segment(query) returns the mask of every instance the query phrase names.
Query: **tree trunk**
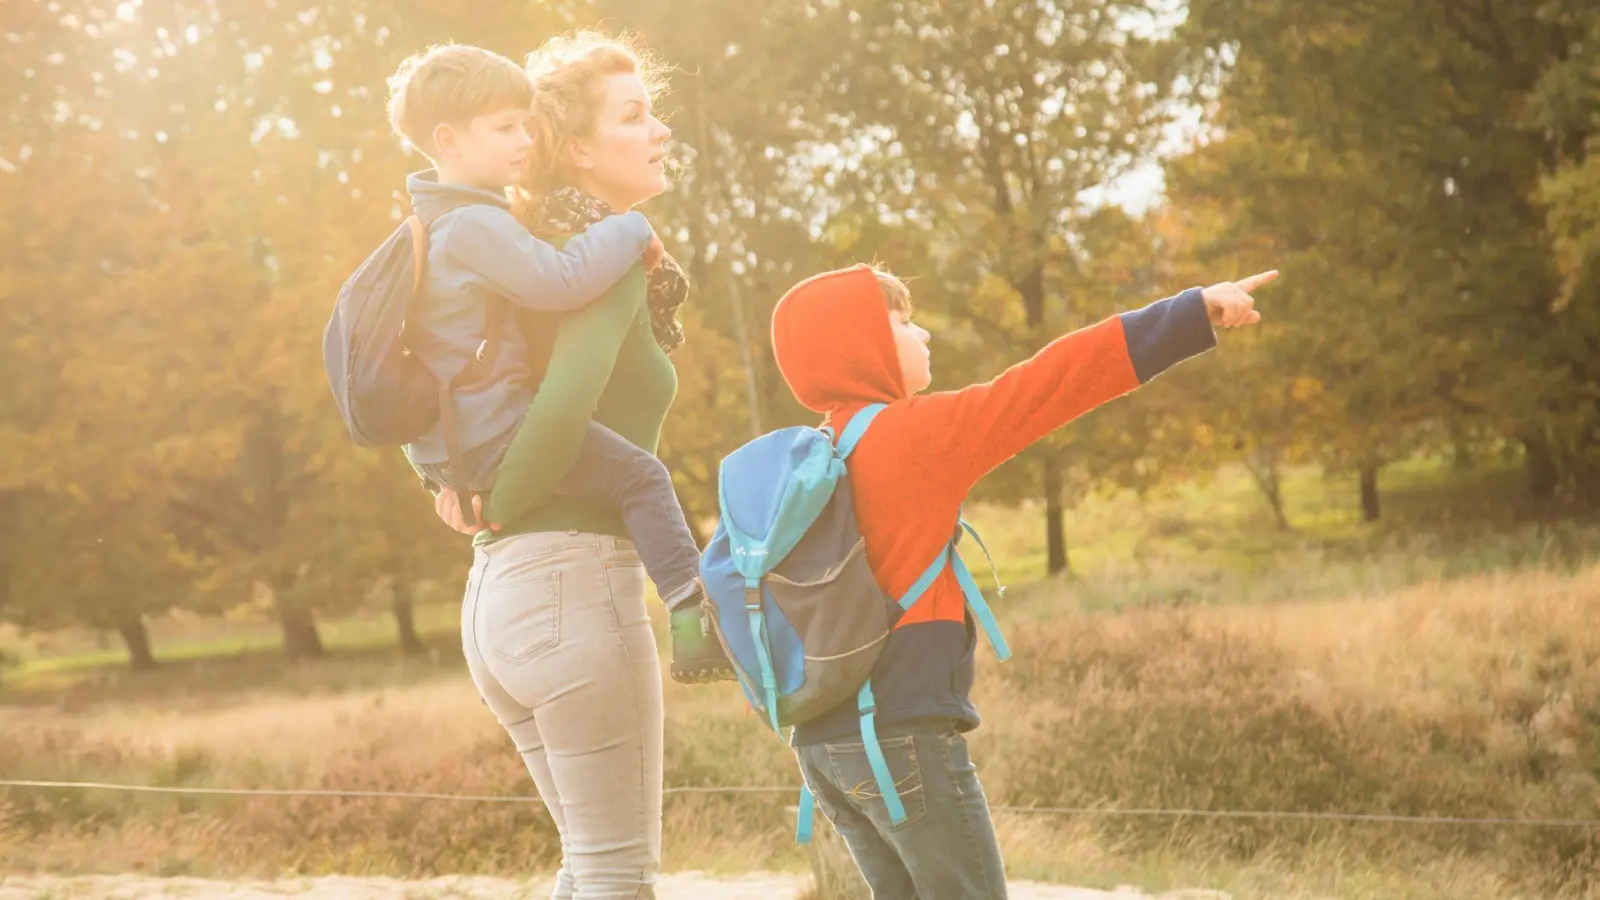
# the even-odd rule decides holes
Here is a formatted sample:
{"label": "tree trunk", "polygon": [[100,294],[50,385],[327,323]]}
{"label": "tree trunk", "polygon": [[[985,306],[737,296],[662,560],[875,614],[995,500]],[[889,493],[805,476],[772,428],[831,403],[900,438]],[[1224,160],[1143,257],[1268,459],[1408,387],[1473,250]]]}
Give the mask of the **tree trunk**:
{"label": "tree trunk", "polygon": [[21,519],[21,505],[24,494],[22,490],[17,488],[0,490],[0,606],[5,606],[11,599],[13,573],[16,563],[16,557],[13,548],[17,546],[17,540]]}
{"label": "tree trunk", "polygon": [[320,658],[324,656],[324,649],[310,609],[293,596],[295,576],[286,574],[275,579],[272,585],[274,606],[278,614],[282,631],[285,656],[290,659]]}
{"label": "tree trunk", "polygon": [[1282,531],[1292,530],[1292,526],[1286,515],[1282,492],[1282,473],[1276,458],[1264,455],[1259,459],[1253,460],[1247,455],[1244,461],[1245,467],[1269,504],[1277,527]]}
{"label": "tree trunk", "polygon": [[116,627],[128,650],[131,668],[137,672],[150,671],[157,668],[157,662],[153,655],[148,631],[142,616],[136,613],[128,612],[119,617]]}
{"label": "tree trunk", "polygon": [[709,539],[696,516],[690,514],[690,507],[683,505],[680,500],[680,507],[685,511],[685,520],[693,540],[698,548],[703,551],[708,545]]}
{"label": "tree trunk", "polygon": [[1583,455],[1577,460],[1577,471],[1574,479],[1577,496],[1588,510],[1593,511],[1600,507],[1600,462],[1595,459],[1595,448],[1600,446],[1600,441],[1592,428],[1584,445]]}
{"label": "tree trunk", "polygon": [[426,648],[419,638],[415,628],[413,595],[409,581],[397,575],[393,579],[392,594],[392,610],[396,623],[399,643],[402,654],[406,656],[414,656],[424,653]]}
{"label": "tree trunk", "polygon": [[1553,450],[1543,435],[1533,431],[1518,435],[1524,447],[1528,491],[1534,499],[1547,500],[1554,498],[1559,482],[1559,471]]}
{"label": "tree trunk", "polygon": [[[718,507],[715,481],[708,485],[689,484],[687,491],[674,480],[673,486],[674,494],[684,515],[686,524],[696,547],[702,550],[708,546],[709,537],[705,532],[696,510],[709,508],[714,510]],[[684,471],[679,457],[663,449],[658,457],[670,472]],[[690,505],[685,498],[697,496],[705,502],[699,506]]]}
{"label": "tree trunk", "polygon": [[1475,462],[1469,437],[1465,425],[1458,419],[1452,419],[1449,424],[1452,447],[1452,469],[1457,472],[1471,471]]}
{"label": "tree trunk", "polygon": [[[739,343],[741,364],[744,371],[749,420],[752,437],[759,437],[764,432],[760,409],[760,395],[754,357],[751,350],[751,342],[745,316],[739,283],[739,276],[729,265],[725,284],[734,314],[735,336]],[[724,235],[731,241],[731,228],[724,225]],[[728,215],[725,211],[721,218],[726,223]],[[719,247],[725,246],[719,238]]]}
{"label": "tree trunk", "polygon": [[[734,226],[731,220],[733,207],[728,186],[725,182],[710,183],[710,173],[720,172],[715,126],[706,109],[697,106],[694,121],[697,157],[697,185],[705,188],[699,199],[703,213],[715,195],[717,215],[714,236],[702,233],[693,241],[700,273],[705,275],[710,264],[705,260],[707,241],[714,242],[725,279],[722,283],[724,297],[731,309],[735,335],[739,348],[741,364],[745,378],[746,397],[751,435],[758,438],[763,432],[758,375],[741,291],[740,276],[733,267]],[[691,79],[695,96],[700,96],[700,84]],[[704,231],[712,230],[703,217]],[[704,291],[707,285],[703,280],[699,288]]]}
{"label": "tree trunk", "polygon": [[284,640],[284,650],[286,658],[293,659],[320,658],[324,656],[324,651],[311,611],[298,605],[285,604],[281,599],[276,603]]}
{"label": "tree trunk", "polygon": [[1379,519],[1381,512],[1378,479],[1379,468],[1377,464],[1372,462],[1365,462],[1360,467],[1360,493],[1364,521],[1373,522]]}
{"label": "tree trunk", "polygon": [[1060,471],[1058,462],[1052,458],[1046,457],[1044,461],[1044,486],[1046,501],[1047,572],[1051,575],[1064,572],[1071,574],[1070,563],[1064,529],[1064,509]]}

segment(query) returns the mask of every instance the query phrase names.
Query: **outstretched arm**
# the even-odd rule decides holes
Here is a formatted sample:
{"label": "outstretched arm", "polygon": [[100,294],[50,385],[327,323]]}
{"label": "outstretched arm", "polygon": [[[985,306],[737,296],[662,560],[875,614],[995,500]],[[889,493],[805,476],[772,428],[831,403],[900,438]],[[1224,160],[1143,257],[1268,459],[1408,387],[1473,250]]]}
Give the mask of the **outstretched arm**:
{"label": "outstretched arm", "polygon": [[1276,271],[1243,280],[1190,290],[1057,338],[1030,359],[1014,365],[991,382],[912,399],[904,412],[919,452],[951,462],[944,470],[955,482],[950,486],[963,495],[983,476],[1052,431],[1095,408],[1142,386],[1169,368],[1216,345],[1214,326],[1234,327],[1260,321],[1248,292],[1274,279]]}

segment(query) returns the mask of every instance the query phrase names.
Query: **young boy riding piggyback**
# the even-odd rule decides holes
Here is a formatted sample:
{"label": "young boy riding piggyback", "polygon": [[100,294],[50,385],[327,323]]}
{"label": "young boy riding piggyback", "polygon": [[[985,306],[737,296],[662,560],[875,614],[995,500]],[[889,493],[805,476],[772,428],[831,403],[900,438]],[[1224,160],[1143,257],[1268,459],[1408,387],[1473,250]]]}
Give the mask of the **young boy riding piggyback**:
{"label": "young boy riding piggyback", "polygon": [[[517,311],[576,313],[605,294],[631,269],[642,265],[648,273],[650,317],[657,341],[669,354],[684,338],[674,314],[689,286],[641,212],[614,210],[574,189],[557,194],[574,236],[558,247],[536,236],[513,214],[508,196],[538,152],[526,128],[535,88],[524,68],[484,48],[451,43],[409,57],[390,80],[389,114],[393,128],[426,156],[434,167],[407,178],[419,247],[413,299],[405,313],[406,348],[444,388],[438,422],[404,446],[407,458],[437,498],[440,514],[448,519],[458,505],[464,524],[477,531],[498,528],[483,500],[501,478],[524,475],[500,470],[514,439],[526,422],[537,384],[530,369],[528,342],[518,325]],[[673,678],[691,683],[732,678],[726,659],[704,628],[697,568],[699,555],[663,464],[607,427],[590,421],[576,460],[555,485],[554,493],[617,506],[646,570],[672,614]]]}
{"label": "young boy riding piggyback", "polygon": [[[1249,292],[1277,277],[1275,271],[1182,293],[1063,336],[989,382],[947,392],[923,393],[931,384],[930,334],[914,322],[911,293],[901,280],[876,268],[860,265],[807,278],[785,294],[772,317],[772,342],[778,366],[800,404],[825,416],[830,436],[847,457],[849,489],[870,572],[887,598],[904,598],[870,676],[870,691],[796,724],[790,738],[809,791],[845,841],[878,900],[983,900],[1007,895],[1001,856],[984,794],[963,737],[981,721],[971,698],[977,632],[969,608],[988,630],[993,621],[963,564],[935,562],[952,546],[963,502],[980,478],[1042,437],[1096,407],[1142,386],[1172,366],[1215,346],[1215,327],[1236,327],[1260,321]],[[871,428],[850,427],[859,414]],[[898,793],[892,812],[884,794]]]}

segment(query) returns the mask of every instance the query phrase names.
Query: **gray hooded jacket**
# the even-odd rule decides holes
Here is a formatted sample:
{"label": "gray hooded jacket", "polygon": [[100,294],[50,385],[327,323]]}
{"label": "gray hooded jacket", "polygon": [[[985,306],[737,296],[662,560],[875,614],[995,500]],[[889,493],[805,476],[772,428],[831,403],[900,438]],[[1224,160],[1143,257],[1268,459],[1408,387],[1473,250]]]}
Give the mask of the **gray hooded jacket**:
{"label": "gray hooded jacket", "polygon": [[[575,310],[601,295],[640,260],[654,233],[643,215],[635,210],[598,222],[559,249],[531,235],[514,217],[503,194],[457,184],[441,183],[433,170],[410,175],[407,186],[416,212],[429,229],[429,245],[423,282],[407,316],[407,345],[442,384],[450,382],[472,359],[484,336],[488,314],[504,306],[556,312]],[[526,342],[513,322],[502,327],[489,372],[454,392],[463,454],[487,443],[518,425],[532,396]],[[442,426],[436,426],[404,450],[413,464],[438,464],[447,458]],[[500,297],[506,304],[490,303]]]}

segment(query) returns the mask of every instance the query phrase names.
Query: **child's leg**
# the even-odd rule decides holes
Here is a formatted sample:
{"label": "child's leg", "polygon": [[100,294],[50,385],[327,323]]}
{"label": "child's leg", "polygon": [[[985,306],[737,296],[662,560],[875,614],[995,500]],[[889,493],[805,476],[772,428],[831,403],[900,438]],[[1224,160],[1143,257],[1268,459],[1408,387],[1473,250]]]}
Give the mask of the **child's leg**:
{"label": "child's leg", "polygon": [[586,498],[618,507],[646,570],[669,609],[698,596],[699,553],[672,485],[670,474],[660,460],[631,443],[607,427],[591,421],[577,462],[555,489],[562,495]]}
{"label": "child's leg", "polygon": [[880,744],[908,816],[899,824],[892,824],[860,739],[798,748],[802,769],[825,815],[834,823],[878,900],[999,900],[1007,896],[1002,860],[986,800],[967,751],[966,739],[946,720],[923,720],[888,725],[879,729]]}
{"label": "child's leg", "polygon": [[911,876],[895,848],[878,830],[873,820],[857,807],[846,791],[852,786],[836,784],[829,752],[825,744],[796,748],[803,776],[816,799],[818,808],[831,823],[844,842],[875,900],[915,900],[918,896]]}
{"label": "child's leg", "polygon": [[735,679],[736,674],[718,639],[712,633],[705,613],[698,602],[703,595],[699,577],[699,553],[663,463],[604,426],[591,422],[577,461],[556,489],[560,494],[594,500],[618,507],[647,574],[656,584],[660,595],[671,612],[673,657],[670,669],[674,680],[691,684]]}

